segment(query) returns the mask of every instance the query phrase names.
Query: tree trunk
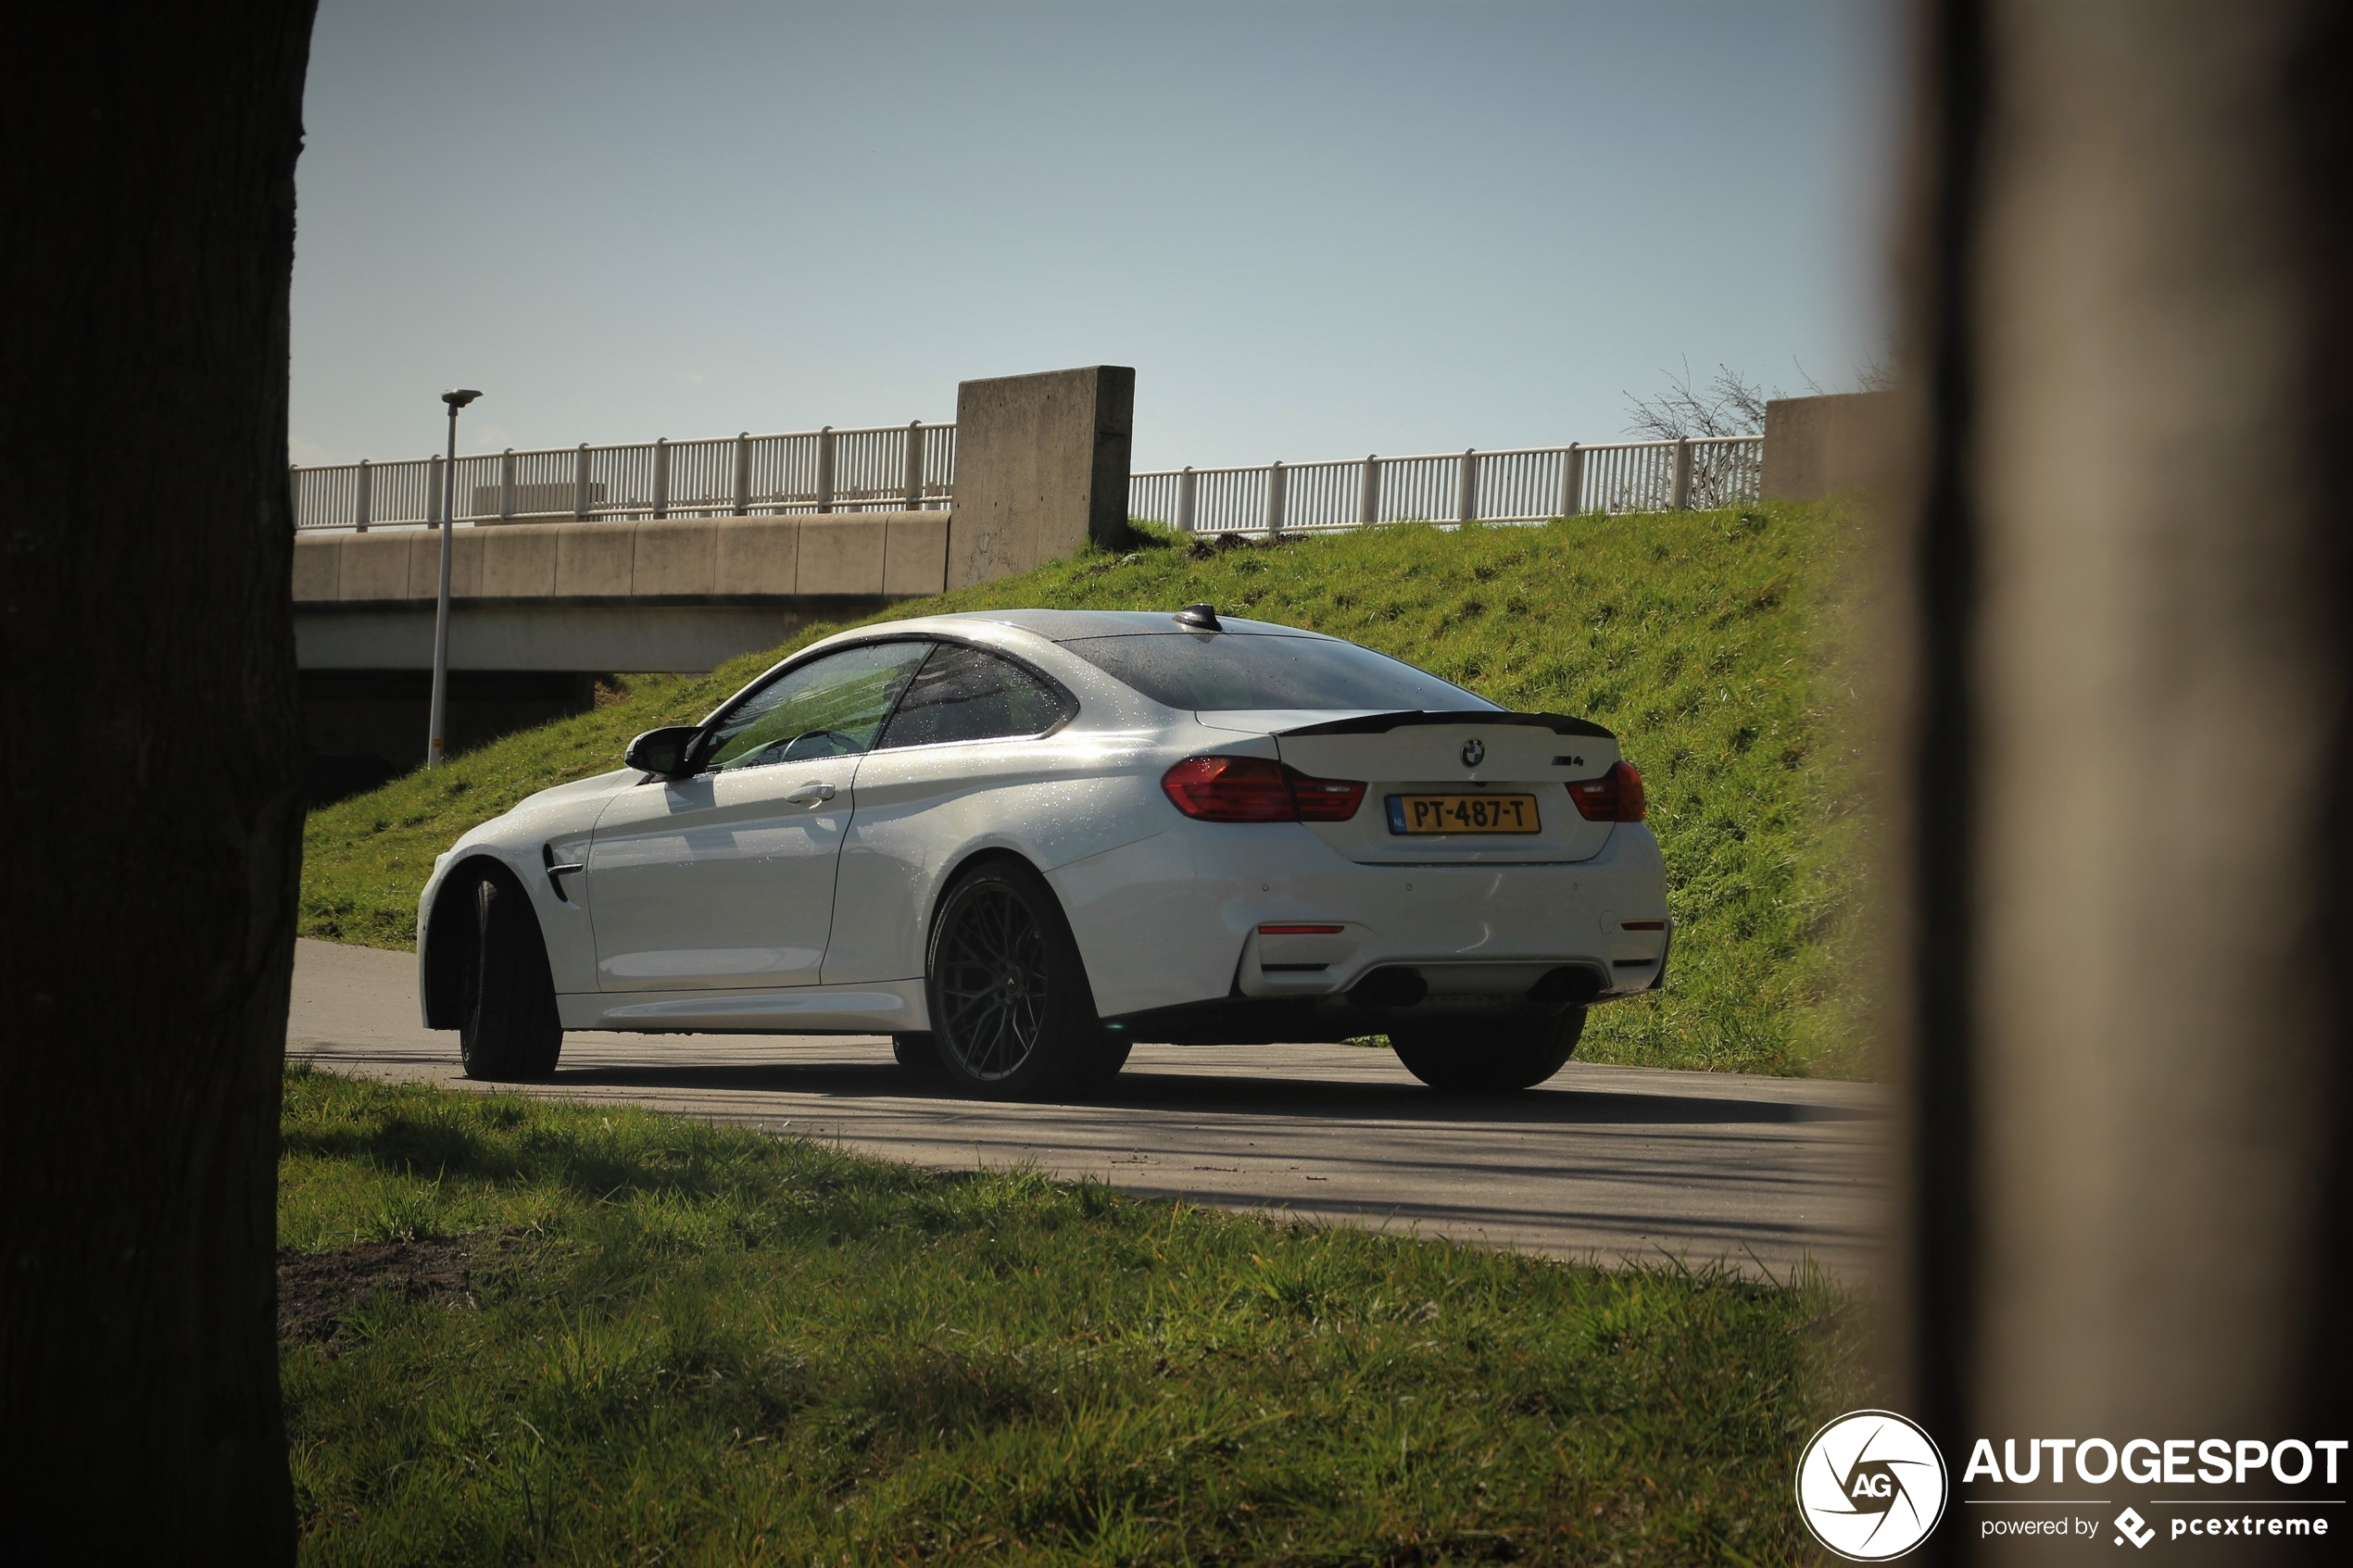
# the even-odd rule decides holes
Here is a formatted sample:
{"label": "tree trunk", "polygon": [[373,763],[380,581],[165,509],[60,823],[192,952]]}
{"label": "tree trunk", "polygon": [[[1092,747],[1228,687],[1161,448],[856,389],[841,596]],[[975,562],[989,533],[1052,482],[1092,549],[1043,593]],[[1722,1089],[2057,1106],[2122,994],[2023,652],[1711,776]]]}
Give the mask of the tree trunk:
{"label": "tree trunk", "polygon": [[0,167],[0,386],[6,388],[0,667],[5,672],[6,927],[0,979],[7,1017],[0,1058],[0,1411],[6,1412],[6,1513],[21,1542],[37,1521],[63,1562],[291,1562],[295,1538],[274,1343],[274,1165],[303,802],[290,611],[291,517],[284,455],[294,182],[312,0],[199,6],[84,2],[19,7],[0,28],[13,69],[0,106],[7,158]]}
{"label": "tree trunk", "polygon": [[[1896,759],[1913,1098],[1910,1400],[1944,1446],[1955,1481],[1976,1437],[2342,1437],[2346,1433],[2353,926],[2353,563],[2343,463],[2353,411],[2353,14],[2338,0],[2158,0],[2053,6],[2022,0],[1928,0],[1912,256],[1921,477],[1905,560],[1911,604],[1906,740]],[[1956,1508],[1931,1548],[1944,1557],[2030,1554],[2039,1548],[1980,1540],[1982,1511]],[[2170,1516],[2120,1480],[2108,1514],[2131,1503],[2162,1528]],[[2248,1559],[2278,1542],[2233,1543]]]}

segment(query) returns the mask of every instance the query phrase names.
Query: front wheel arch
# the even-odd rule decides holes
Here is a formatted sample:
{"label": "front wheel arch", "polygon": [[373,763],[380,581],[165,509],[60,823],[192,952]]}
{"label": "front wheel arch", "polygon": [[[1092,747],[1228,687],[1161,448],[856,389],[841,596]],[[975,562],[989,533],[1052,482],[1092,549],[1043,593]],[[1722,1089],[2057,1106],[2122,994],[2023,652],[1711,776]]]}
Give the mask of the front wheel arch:
{"label": "front wheel arch", "polygon": [[501,889],[532,909],[527,890],[510,866],[493,856],[474,853],[451,867],[436,889],[429,916],[419,935],[425,988],[426,1026],[433,1029],[459,1029],[463,1022],[467,964],[478,943],[473,888],[485,875],[501,883]]}

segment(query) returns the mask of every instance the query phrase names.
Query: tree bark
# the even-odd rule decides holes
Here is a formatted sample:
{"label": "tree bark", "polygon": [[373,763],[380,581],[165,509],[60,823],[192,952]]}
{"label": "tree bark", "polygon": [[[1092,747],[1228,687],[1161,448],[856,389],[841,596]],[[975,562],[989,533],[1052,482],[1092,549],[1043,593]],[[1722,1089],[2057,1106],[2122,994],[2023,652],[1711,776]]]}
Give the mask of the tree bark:
{"label": "tree bark", "polygon": [[0,1475],[20,1540],[36,1520],[72,1562],[291,1562],[295,1535],[273,1341],[275,1154],[303,805],[290,609],[291,523],[285,445],[293,185],[313,0],[182,6],[86,2],[18,7],[0,27],[11,79],[0,104],[7,157],[0,166],[0,383],[6,399],[0,649],[7,698],[0,776],[8,832],[0,983],[8,1013],[0,1060],[0,1395],[9,1451]]}
{"label": "tree bark", "polygon": [[[1927,0],[1910,256],[1919,479],[1903,559],[1910,608],[1896,838],[1908,950],[1900,1018],[1912,1071],[1909,1396],[1955,1469],[1977,1436],[2330,1437],[2347,1436],[2348,1130],[2353,1128],[2353,539],[2345,524],[2344,458],[2353,406],[2353,14],[2335,0],[2156,0],[2055,6],[2022,0]],[[1931,1547],[1944,1558],[2032,1554],[2036,1546],[1984,1542],[1957,1510]],[[2251,1560],[2277,1542],[2233,1543]]]}

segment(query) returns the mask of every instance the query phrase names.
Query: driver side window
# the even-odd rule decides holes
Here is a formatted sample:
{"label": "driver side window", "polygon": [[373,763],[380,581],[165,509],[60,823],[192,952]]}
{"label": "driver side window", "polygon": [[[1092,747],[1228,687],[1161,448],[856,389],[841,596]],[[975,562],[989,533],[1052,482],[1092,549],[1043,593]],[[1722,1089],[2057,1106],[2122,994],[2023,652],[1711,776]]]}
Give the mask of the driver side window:
{"label": "driver side window", "polygon": [[746,696],[717,723],[707,742],[702,771],[723,771],[866,751],[932,645],[913,641],[874,644],[849,648],[794,668]]}

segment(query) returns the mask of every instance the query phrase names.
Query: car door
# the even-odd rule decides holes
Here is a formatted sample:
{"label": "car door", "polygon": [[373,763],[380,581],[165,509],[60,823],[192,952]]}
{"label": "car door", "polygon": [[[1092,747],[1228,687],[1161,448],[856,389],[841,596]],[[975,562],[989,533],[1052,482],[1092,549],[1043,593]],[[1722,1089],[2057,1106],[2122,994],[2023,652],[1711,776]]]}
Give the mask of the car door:
{"label": "car door", "polygon": [[944,641],[931,654],[858,772],[859,807],[845,846],[835,922],[823,972],[827,985],[920,978],[923,972],[923,908],[946,857],[959,847],[1044,810],[1083,815],[1082,803],[1063,791],[1050,802],[1020,800],[1025,786],[1060,791],[1072,773],[1066,749],[1047,738],[1076,712],[1076,701],[1057,684],[1000,655]]}
{"label": "car door", "polygon": [[778,987],[817,984],[833,919],[836,874],[843,836],[852,814],[854,772],[931,646],[926,641],[899,640],[859,645],[788,669],[739,699],[698,743],[699,771],[689,778],[651,782],[620,792],[597,822],[586,873],[600,988],[607,991]]}

